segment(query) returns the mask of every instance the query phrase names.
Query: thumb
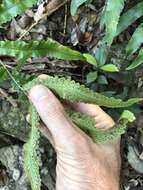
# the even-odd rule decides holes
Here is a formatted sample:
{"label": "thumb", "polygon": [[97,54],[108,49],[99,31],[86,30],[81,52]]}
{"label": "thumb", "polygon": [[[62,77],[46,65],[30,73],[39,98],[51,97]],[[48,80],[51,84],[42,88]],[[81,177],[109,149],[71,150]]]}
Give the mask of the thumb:
{"label": "thumb", "polygon": [[49,89],[44,86],[40,85],[37,85],[31,89],[29,93],[29,97],[33,104],[36,108],[42,120],[48,128],[53,138],[55,145],[58,144],[58,146],[63,146],[64,144],[64,148],[67,144],[69,147],[68,142],[72,142],[73,139],[77,137],[78,131],[66,114],[63,107],[59,101],[55,96]]}

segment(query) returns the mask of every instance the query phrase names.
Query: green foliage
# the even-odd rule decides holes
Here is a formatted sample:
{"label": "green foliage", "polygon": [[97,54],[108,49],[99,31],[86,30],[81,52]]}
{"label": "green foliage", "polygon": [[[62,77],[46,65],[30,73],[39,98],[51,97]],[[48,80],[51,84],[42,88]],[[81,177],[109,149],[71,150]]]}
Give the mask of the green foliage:
{"label": "green foliage", "polygon": [[[24,91],[28,91],[35,85],[41,84],[46,86],[49,88],[57,95],[61,98],[69,101],[74,102],[97,103],[99,105],[103,105],[109,107],[123,107],[131,104],[140,100],[140,99],[129,100],[128,102],[122,102],[121,100],[117,100],[113,98],[108,98],[102,95],[96,93],[86,88],[82,84],[81,86],[77,83],[68,79],[48,76],[46,80],[35,79],[24,86]],[[99,143],[106,143],[114,139],[119,137],[120,135],[125,133],[127,127],[126,123],[134,121],[135,117],[132,113],[128,111],[124,111],[116,125],[111,128],[106,130],[102,129],[96,128],[96,122],[94,118],[90,116],[76,112],[70,109],[66,110],[70,117],[73,122],[81,129],[91,137],[94,142]],[[39,116],[32,104],[31,107],[31,125],[32,127],[30,137],[24,148],[25,157],[24,162],[26,172],[30,180],[31,184],[32,190],[40,190],[40,184],[41,186],[39,171],[39,162],[38,157],[36,152],[38,148],[39,140],[40,135],[38,130],[39,120]]]}
{"label": "green foliage", "polygon": [[100,67],[101,70],[109,72],[119,72],[119,69],[117,68],[118,67],[112,64],[105,64],[107,65],[102,65],[104,66]]}
{"label": "green foliage", "polygon": [[130,70],[135,68],[143,63],[143,49],[141,49],[138,55],[129,67],[126,68],[126,70]]}
{"label": "green foliage", "polygon": [[89,0],[72,0],[71,3],[71,14],[73,17],[76,13],[78,8],[84,3],[88,1]]}
{"label": "green foliage", "polygon": [[[116,139],[117,138],[121,135],[125,133],[125,132],[127,128],[125,119],[124,122],[122,118],[122,117],[116,125],[109,129],[102,129],[96,128],[96,122],[94,118],[90,116],[82,114],[78,112],[70,112],[69,116],[76,125],[77,126],[81,129],[92,138],[92,140],[96,143],[103,143],[101,144],[107,143],[112,140]],[[131,115],[132,113],[128,111]],[[123,121],[122,123],[120,122]]]}
{"label": "green foliage", "polygon": [[7,78],[7,74],[5,69],[2,67],[0,67],[0,81],[2,81],[6,79]]}
{"label": "green foliage", "polygon": [[[143,16],[143,11],[142,6],[143,8],[143,2],[140,2],[138,3],[133,7],[128,10],[120,16],[121,13],[124,7],[124,4],[125,0],[114,1],[112,0],[107,0],[107,3],[105,7],[101,21],[101,25],[105,24],[106,28],[105,36],[103,39],[102,43],[107,43],[108,47],[109,46],[112,44],[114,37],[116,37],[117,36],[131,25],[138,19],[142,16]],[[133,35],[129,41],[129,42],[126,48],[127,56],[130,56],[138,50],[143,42],[142,36],[143,34],[143,23],[141,23],[137,28],[133,34]],[[142,59],[142,50],[141,50],[136,58],[132,63],[127,69],[128,70],[132,69],[138,66],[143,62]],[[102,51],[103,47],[102,46],[99,50],[99,53],[96,53],[96,57],[98,61],[98,59],[97,55]],[[109,72],[108,69],[108,65],[106,71],[106,64],[105,66],[105,71]],[[104,70],[104,65],[103,68]]]}
{"label": "green foliage", "polygon": [[136,119],[133,113],[127,110],[125,110],[122,114],[120,120],[123,119],[124,120],[128,120],[126,121],[132,122]]}
{"label": "green foliage", "polygon": [[120,18],[120,20],[118,26],[116,35],[118,35],[125,30],[133,23],[139,18],[143,15],[143,7],[142,9],[143,5],[143,2],[139,2],[141,3],[138,3],[133,7],[123,14]]}
{"label": "green foliage", "polygon": [[65,60],[77,60],[86,61],[91,64],[95,65],[96,64],[96,60],[95,59],[92,55],[88,54],[83,54],[77,51],[71,49],[65,46],[64,46],[57,42],[51,39],[49,39],[45,41],[27,41],[29,42],[21,41],[0,41],[0,55],[6,55],[15,57],[19,60],[23,62],[25,62],[28,58],[41,57],[48,56],[48,57],[60,59]]}
{"label": "green foliage", "polygon": [[143,23],[139,25],[139,26],[134,33],[129,42],[127,46],[126,50],[128,54],[132,54],[137,51],[143,42]]}
{"label": "green foliage", "polygon": [[1,4],[0,5],[0,24],[1,24],[5,23],[9,21],[16,16],[22,13],[33,6],[33,5],[37,3],[37,0],[3,0]]}
{"label": "green foliage", "polygon": [[104,12],[104,14],[102,20],[102,24],[105,24],[106,28],[106,32],[105,35],[104,40],[107,44],[109,46],[111,45],[116,34],[117,30],[117,26],[119,21],[120,15],[124,7],[124,1],[126,0],[107,0],[106,5]]}
{"label": "green foliage", "polygon": [[41,188],[41,180],[39,172],[39,158],[37,154],[37,151],[39,147],[39,142],[40,134],[38,129],[39,121],[39,116],[36,111],[34,107],[31,104],[30,108],[31,118],[31,131],[29,139],[27,142],[24,146],[24,167],[27,175],[31,184],[32,190],[40,190]]}
{"label": "green foliage", "polygon": [[32,86],[39,84],[45,85],[46,86],[50,89],[56,94],[63,99],[68,100],[72,102],[77,102],[94,103],[100,105],[98,106],[103,106],[112,108],[127,107],[132,105],[142,100],[142,98],[132,98],[126,101],[122,101],[121,99],[116,99],[112,97],[110,98],[103,95],[99,93],[93,91],[87,88],[83,85],[78,84],[80,83],[75,83],[75,81],[68,79],[56,77],[53,77],[49,76],[47,80],[45,80],[35,79],[30,82],[24,86],[24,90],[28,91],[29,90],[30,90]]}
{"label": "green foliage", "polygon": [[86,79],[87,83],[89,83],[93,82],[97,79],[98,75],[97,71],[93,72],[91,72],[87,74]]}

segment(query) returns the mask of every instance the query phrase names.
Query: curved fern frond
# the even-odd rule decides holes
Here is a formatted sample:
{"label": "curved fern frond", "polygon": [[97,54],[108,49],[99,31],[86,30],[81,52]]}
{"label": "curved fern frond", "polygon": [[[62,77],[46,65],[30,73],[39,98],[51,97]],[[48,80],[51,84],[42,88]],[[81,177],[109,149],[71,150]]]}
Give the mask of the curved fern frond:
{"label": "curved fern frond", "polygon": [[112,108],[127,107],[132,105],[142,100],[141,98],[132,98],[127,101],[123,101],[120,99],[116,99],[112,97],[107,97],[99,93],[97,93],[87,88],[83,85],[78,84],[80,83],[75,83],[75,81],[68,79],[56,77],[54,77],[48,76],[50,77],[46,80],[35,79],[24,86],[24,90],[28,91],[29,89],[30,91],[31,87],[37,84],[41,84],[46,86],[49,88],[56,94],[63,99],[69,100],[71,102],[77,102],[94,103],[100,106],[103,106]]}
{"label": "curved fern frond", "polygon": [[139,26],[135,31],[128,44],[126,50],[128,54],[132,54],[137,51],[143,42],[143,23],[139,25]]}
{"label": "curved fern frond", "polygon": [[143,2],[141,2],[139,3],[130,9],[121,16],[120,19],[117,29],[116,36],[118,35],[126,29],[139,18],[143,15]]}
{"label": "curved fern frond", "polygon": [[33,5],[37,3],[37,0],[3,0],[2,4],[0,4],[0,24],[1,24],[5,23],[9,21],[16,16],[24,12],[28,9],[32,7]]}
{"label": "curved fern frond", "polygon": [[37,150],[39,149],[39,140],[40,136],[38,128],[39,122],[39,117],[34,107],[32,105],[30,106],[31,112],[30,110],[31,116],[31,131],[30,136],[28,141],[24,146],[24,168],[28,178],[31,184],[32,190],[40,190],[41,188],[41,180],[39,172],[39,158],[37,154]]}
{"label": "curved fern frond", "polygon": [[90,116],[82,114],[78,112],[70,112],[69,115],[73,122],[74,123],[82,130],[88,135],[90,136],[95,143],[103,144],[111,141],[118,138],[119,137],[126,132],[127,127],[126,122],[127,121],[122,122],[122,125],[120,122],[116,124],[112,128],[108,129],[102,129],[96,128],[96,122],[94,118]]}
{"label": "curved fern frond", "polygon": [[106,27],[106,31],[105,35],[104,40],[108,45],[109,46],[111,45],[116,34],[117,30],[117,26],[119,21],[120,15],[124,7],[124,4],[125,0],[107,0],[106,5],[105,11],[104,14],[104,20],[103,18],[102,23],[103,21]]}

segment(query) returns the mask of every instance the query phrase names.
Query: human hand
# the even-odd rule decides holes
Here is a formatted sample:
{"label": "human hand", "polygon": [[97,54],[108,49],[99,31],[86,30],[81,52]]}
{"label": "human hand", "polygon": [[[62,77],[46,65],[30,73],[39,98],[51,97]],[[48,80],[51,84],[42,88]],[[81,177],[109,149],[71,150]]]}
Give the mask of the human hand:
{"label": "human hand", "polygon": [[[119,190],[120,163],[120,139],[104,145],[99,144],[95,144],[85,133],[75,126],[65,112],[63,106],[51,91],[47,88],[41,85],[37,85],[30,90],[29,97],[31,101],[32,101],[45,125],[42,125],[40,128],[41,132],[48,138],[54,147],[56,151],[57,155],[57,165],[56,169],[57,175],[56,186],[56,190],[81,190],[79,189],[88,190]],[[109,128],[113,126],[114,122],[99,106],[90,104],[80,103],[76,104],[72,105],[76,111],[90,115],[94,117],[96,121],[96,127],[101,128]],[[44,75],[43,79],[46,77]]]}

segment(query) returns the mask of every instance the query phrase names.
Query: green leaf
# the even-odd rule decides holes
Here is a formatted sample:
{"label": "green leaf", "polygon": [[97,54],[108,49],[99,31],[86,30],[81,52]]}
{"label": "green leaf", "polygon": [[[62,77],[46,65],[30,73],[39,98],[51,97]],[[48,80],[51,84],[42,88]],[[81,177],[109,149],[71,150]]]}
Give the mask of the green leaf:
{"label": "green leaf", "polygon": [[103,85],[107,85],[108,83],[107,79],[104,75],[100,75],[98,78],[98,83]]}
{"label": "green leaf", "polygon": [[131,122],[135,121],[136,117],[135,116],[132,112],[128,110],[124,110],[120,118],[121,121],[121,119],[125,119],[129,122]]}
{"label": "green leaf", "polygon": [[33,5],[37,3],[37,0],[3,0],[2,4],[0,6],[0,24],[1,24],[5,23],[9,21],[16,16],[24,12],[28,9],[32,7]]}
{"label": "green leaf", "polygon": [[107,55],[107,46],[104,45],[106,44],[102,44],[99,48],[96,49],[96,55],[95,53],[96,59],[99,65],[104,65],[106,63]]}
{"label": "green leaf", "polygon": [[129,67],[126,68],[126,70],[130,70],[135,68],[142,64],[143,62],[143,49],[141,49],[137,57],[136,58]]}
{"label": "green leaf", "polygon": [[46,80],[41,80],[37,78],[25,85],[24,84],[23,90],[28,91],[34,86],[36,85],[40,85],[40,84],[45,86],[52,90],[53,92],[61,98],[65,100],[67,100],[71,102],[83,102],[87,103],[96,104],[100,106],[102,106],[110,108],[128,107],[140,101],[142,101],[142,98],[132,98],[126,101],[122,101],[121,99],[117,99],[113,97],[110,97],[110,98],[103,95],[87,88],[83,85],[81,85],[72,80],[64,78],[56,77],[49,76]]}
{"label": "green leaf", "polygon": [[128,44],[126,50],[128,54],[132,54],[137,51],[143,42],[143,23],[139,25],[139,26],[135,31]]}
{"label": "green leaf", "polygon": [[106,23],[104,23],[106,27],[106,32],[105,36],[103,40],[104,41],[106,42],[109,47],[112,43],[117,31],[117,26],[119,21],[120,15],[124,7],[124,1],[126,0],[117,0],[119,1],[111,0],[107,0],[106,8],[104,14],[104,18],[102,22],[104,21]]}
{"label": "green leaf", "polygon": [[97,62],[95,58],[95,57],[90,54],[86,53],[83,54],[83,55],[88,63],[92,64],[93,65],[97,66]]}
{"label": "green leaf", "polygon": [[86,61],[91,64],[96,65],[96,60],[92,55],[88,54],[83,54],[78,51],[72,49],[65,46],[51,39],[47,39],[46,41],[26,41],[28,42],[22,41],[0,41],[0,55],[6,55],[15,57],[19,60],[21,65],[23,65],[26,61],[28,58],[41,57],[47,56],[53,58],[65,60],[71,61],[69,60],[77,60]]}
{"label": "green leaf", "polygon": [[118,35],[126,29],[139,18],[143,15],[143,2],[141,2],[139,3],[130,9],[120,17],[120,21],[118,25],[116,35]]}
{"label": "green leaf", "polygon": [[98,74],[95,70],[95,72],[92,72],[88,73],[86,77],[87,83],[91,83],[95,81],[97,78]]}
{"label": "green leaf", "polygon": [[107,65],[102,65],[104,66],[100,67],[101,70],[109,72],[119,72],[119,71],[118,67],[113,64],[105,64]]}
{"label": "green leaf", "polygon": [[36,57],[39,57],[48,56],[52,58],[55,58],[65,60],[80,60],[84,61],[85,59],[81,53],[64,46],[57,42],[50,39],[46,40],[48,41],[27,41],[29,42],[21,41],[0,41],[0,55],[7,55],[16,57],[20,60]]}
{"label": "green leaf", "polygon": [[88,1],[89,0],[72,0],[71,3],[70,12],[71,10],[71,14],[73,17],[76,13],[78,8],[84,3]]}

